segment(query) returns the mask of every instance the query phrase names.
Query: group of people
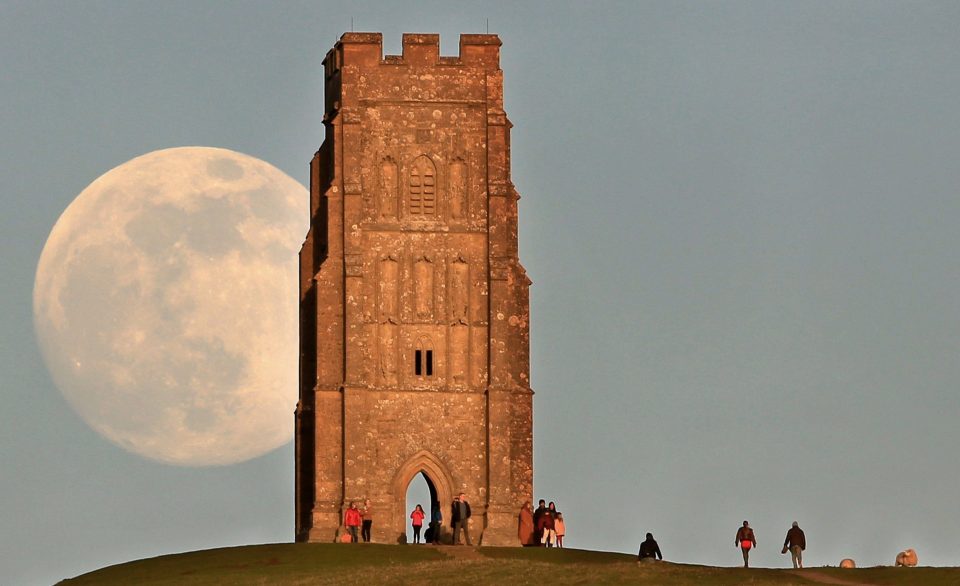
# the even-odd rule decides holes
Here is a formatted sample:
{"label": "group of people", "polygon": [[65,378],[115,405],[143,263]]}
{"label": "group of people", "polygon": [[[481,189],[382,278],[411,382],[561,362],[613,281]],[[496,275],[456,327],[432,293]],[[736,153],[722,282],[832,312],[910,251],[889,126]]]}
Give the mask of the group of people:
{"label": "group of people", "polygon": [[358,543],[362,537],[363,542],[371,542],[372,515],[369,498],[364,501],[364,509],[359,509],[354,501],[350,501],[348,509],[344,512],[344,524],[350,537],[349,541],[353,543]]}
{"label": "group of people", "polygon": [[[540,499],[536,510],[532,510],[529,500],[523,504],[518,517],[518,539],[524,547],[538,546],[562,548],[565,531],[565,524],[562,513],[557,510],[555,503]],[[366,499],[361,510],[352,500],[344,514],[344,524],[350,537],[344,540],[354,542],[370,542],[372,522],[370,500]],[[421,540],[421,532],[427,516],[421,505],[417,504],[410,515],[414,536],[414,543],[427,543],[439,544],[442,515],[439,503],[434,503],[428,529]],[[469,520],[471,516],[471,507],[465,494],[461,493],[453,499],[451,506],[451,524],[453,528],[453,545],[461,545],[461,533],[466,545],[472,546],[469,530]],[[802,554],[806,547],[805,534],[795,520],[786,535],[781,553],[790,552],[794,569],[803,567]],[[735,547],[740,548],[745,569],[749,567],[750,552],[757,546],[756,534],[746,519],[735,534]],[[646,533],[646,539],[639,547],[638,562],[664,559],[659,546],[651,533]]]}
{"label": "group of people", "polygon": [[[794,521],[786,536],[781,553],[785,554],[790,551],[793,565],[794,568],[803,568],[802,553],[805,549],[806,545],[804,532],[799,528],[798,522]],[[749,556],[751,549],[755,548],[757,544],[756,537],[754,531],[746,520],[738,530],[735,537],[735,547],[740,547],[745,568],[749,567]]]}
{"label": "group of people", "polygon": [[[786,535],[781,553],[785,554],[790,551],[794,568],[803,568],[802,553],[806,548],[805,535],[795,520]],[[738,529],[735,536],[735,547],[740,547],[745,568],[749,568],[749,552],[757,546],[756,534],[746,519]],[[646,533],[646,539],[640,546],[638,556],[638,562],[652,561],[657,559],[662,560],[662,554],[658,545],[651,533]]]}
{"label": "group of people", "polygon": [[[428,527],[421,540],[421,533],[426,517],[426,513],[420,504],[416,505],[410,516],[414,537],[413,543],[431,543],[435,545],[439,545],[443,517],[439,504],[435,502],[432,507],[431,519]],[[473,545],[469,534],[469,519],[472,514],[471,507],[465,494],[461,493],[453,499],[451,506],[451,522],[453,529],[453,545],[461,545],[460,538],[462,533],[467,546]]]}
{"label": "group of people", "polygon": [[565,534],[565,524],[562,513],[557,511],[555,503],[551,502],[547,506],[544,499],[540,499],[538,507],[535,511],[531,511],[531,504],[528,500],[522,507],[518,517],[518,536],[521,544],[525,547],[535,546],[563,548],[563,538]]}

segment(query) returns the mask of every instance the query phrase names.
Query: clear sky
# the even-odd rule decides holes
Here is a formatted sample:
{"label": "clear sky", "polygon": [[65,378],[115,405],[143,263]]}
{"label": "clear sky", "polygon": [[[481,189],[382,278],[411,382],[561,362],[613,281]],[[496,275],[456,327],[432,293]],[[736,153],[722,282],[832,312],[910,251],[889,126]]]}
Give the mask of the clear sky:
{"label": "clear sky", "polygon": [[954,2],[309,2],[5,2],[0,3],[0,269],[0,583],[45,584],[113,563],[173,552],[238,544],[289,541],[293,538],[293,451],[290,444],[250,462],[220,468],[179,468],[141,459],[101,439],[76,416],[54,386],[39,353],[31,319],[31,291],[40,250],[60,213],[93,179],[125,161],[156,149],[192,145],[228,148],[264,159],[306,185],[309,159],[322,140],[322,57],[346,30],[383,32],[385,54],[399,53],[402,32],[440,32],[443,54],[456,55],[459,32],[501,35],[506,107],[513,129],[513,179],[520,192],[521,259],[532,279],[532,383],[535,390],[535,497],[556,501],[567,520],[569,546],[633,552],[647,531],[655,533],[667,560],[735,566],[734,532],[746,518],[757,530],[756,565],[788,566],[779,544],[794,519],[807,531],[807,565],[835,565],[846,556],[863,565],[890,564],[899,550],[914,546],[922,564],[960,565],[959,507],[960,253],[960,5]]}

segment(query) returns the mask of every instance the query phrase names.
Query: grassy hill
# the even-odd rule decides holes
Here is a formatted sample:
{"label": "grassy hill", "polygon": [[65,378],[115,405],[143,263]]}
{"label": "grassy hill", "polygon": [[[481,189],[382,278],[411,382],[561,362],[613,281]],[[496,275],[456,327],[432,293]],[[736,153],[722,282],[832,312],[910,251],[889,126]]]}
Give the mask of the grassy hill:
{"label": "grassy hill", "polygon": [[484,548],[380,545],[376,544],[296,544],[287,543],[226,548],[169,555],[112,566],[60,582],[64,586],[97,585],[183,585],[187,586],[236,585],[392,584],[441,583],[445,585],[487,584],[642,584],[672,586],[732,586],[736,585],[771,586],[830,584],[947,586],[960,584],[960,568],[868,568],[852,570],[833,568],[812,568],[795,572],[791,570],[724,568],[664,563],[638,565],[633,555],[568,549],[512,548]]}

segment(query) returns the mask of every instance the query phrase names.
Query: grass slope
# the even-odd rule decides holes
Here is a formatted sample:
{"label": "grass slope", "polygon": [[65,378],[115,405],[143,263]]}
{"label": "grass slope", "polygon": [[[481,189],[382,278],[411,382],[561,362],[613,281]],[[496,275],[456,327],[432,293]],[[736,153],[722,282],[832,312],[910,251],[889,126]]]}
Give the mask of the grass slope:
{"label": "grass slope", "polygon": [[294,544],[286,543],[228,548],[169,555],[112,566],[60,582],[64,586],[97,585],[182,585],[186,586],[237,585],[390,584],[441,583],[448,585],[485,584],[645,584],[663,586],[733,586],[747,584],[755,586],[808,586],[816,583],[939,586],[960,584],[960,568],[870,568],[851,570],[816,568],[795,573],[789,570],[722,568],[664,563],[638,565],[633,555],[568,549],[514,548],[465,548],[363,544]]}

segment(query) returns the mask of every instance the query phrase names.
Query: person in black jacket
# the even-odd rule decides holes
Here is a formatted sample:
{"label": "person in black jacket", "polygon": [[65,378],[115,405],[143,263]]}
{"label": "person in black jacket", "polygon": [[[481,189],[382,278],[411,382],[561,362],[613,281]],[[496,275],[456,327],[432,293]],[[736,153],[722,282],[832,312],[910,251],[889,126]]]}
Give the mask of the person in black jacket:
{"label": "person in black jacket", "polygon": [[543,529],[541,519],[547,510],[546,502],[544,499],[540,499],[537,509],[533,512],[533,517],[535,532],[534,540],[537,545],[540,545],[542,540],[542,531]]}
{"label": "person in black jacket", "polygon": [[462,529],[467,546],[473,546],[469,534],[468,520],[471,515],[471,511],[470,506],[464,493],[460,493],[453,501],[451,518],[453,527],[453,545],[459,545],[459,536]]}
{"label": "person in black jacket", "polygon": [[786,553],[789,548],[794,568],[802,568],[802,551],[805,550],[805,536],[803,531],[799,528],[798,523],[794,521],[791,528],[787,533],[783,548],[782,553]]}
{"label": "person in black jacket", "polygon": [[638,556],[638,562],[649,562],[663,559],[658,543],[653,538],[652,533],[647,533],[645,541],[641,543]]}

